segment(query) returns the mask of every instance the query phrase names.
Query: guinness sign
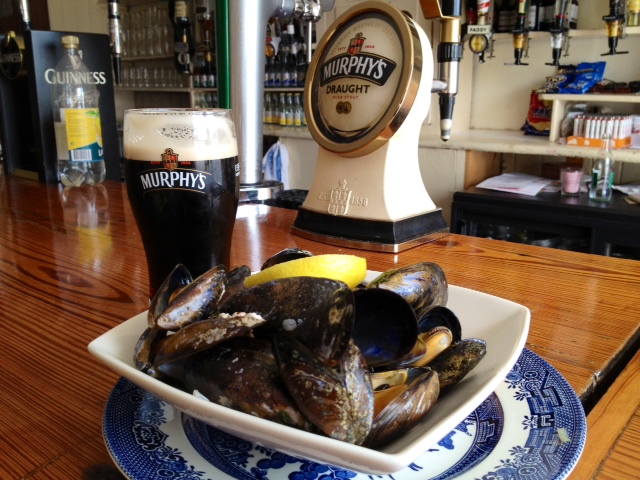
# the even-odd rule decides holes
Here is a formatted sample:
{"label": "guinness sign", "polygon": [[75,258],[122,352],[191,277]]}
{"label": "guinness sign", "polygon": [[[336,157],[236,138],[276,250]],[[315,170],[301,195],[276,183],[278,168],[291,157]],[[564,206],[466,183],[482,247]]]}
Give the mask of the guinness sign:
{"label": "guinness sign", "polygon": [[23,67],[24,51],[24,41],[22,37],[17,37],[14,31],[9,31],[0,44],[0,69],[2,70],[2,74],[9,80],[13,80],[26,73]]}

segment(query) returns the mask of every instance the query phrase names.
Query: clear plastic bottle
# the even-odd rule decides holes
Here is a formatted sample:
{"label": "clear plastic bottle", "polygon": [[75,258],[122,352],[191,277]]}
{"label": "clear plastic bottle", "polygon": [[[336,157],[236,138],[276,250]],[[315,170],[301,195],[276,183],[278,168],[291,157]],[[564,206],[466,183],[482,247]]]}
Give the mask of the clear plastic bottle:
{"label": "clear plastic bottle", "polygon": [[614,162],[610,145],[610,134],[604,134],[602,141],[602,146],[599,151],[597,158],[593,161],[591,177],[591,182],[589,190],[589,200],[606,202],[611,200],[612,194],[612,189],[614,177],[614,170],[613,172]]}
{"label": "clear plastic bottle", "polygon": [[81,186],[85,184],[93,185],[101,183],[105,178],[106,170],[103,153],[102,133],[99,106],[99,93],[96,86],[96,77],[84,64],[79,54],[79,37],[69,35],[61,38],[64,53],[55,70],[55,80],[52,87],[52,101],[58,161],[58,172],[60,180],[65,186]]}

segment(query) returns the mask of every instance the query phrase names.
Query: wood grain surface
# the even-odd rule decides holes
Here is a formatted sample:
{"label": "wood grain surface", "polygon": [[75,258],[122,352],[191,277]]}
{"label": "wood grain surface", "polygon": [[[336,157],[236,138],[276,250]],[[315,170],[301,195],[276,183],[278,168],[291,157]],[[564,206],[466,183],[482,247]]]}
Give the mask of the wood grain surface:
{"label": "wood grain surface", "polygon": [[[116,325],[148,308],[146,260],[123,186],[115,182],[71,192],[56,186],[0,175],[0,293],[2,346],[0,392],[0,479],[81,479],[121,478],[103,444],[101,429],[103,407],[117,377],[87,353],[87,343]],[[347,250],[293,236],[289,230],[297,212],[258,205],[240,206],[232,246],[232,263],[258,269],[265,259],[285,247],[302,247],[315,253],[350,252],[365,257],[371,270],[384,270],[421,261],[433,261],[444,267],[449,283],[489,293],[527,306],[533,314],[527,347],[546,359],[565,376],[585,405],[596,404],[602,389],[611,384],[638,348],[640,308],[640,262],[455,235],[397,254]],[[638,435],[638,414],[624,435],[636,442]],[[606,467],[612,479],[623,465],[611,463]],[[609,410],[605,404],[604,420],[607,424]],[[594,447],[602,454],[603,445]]]}

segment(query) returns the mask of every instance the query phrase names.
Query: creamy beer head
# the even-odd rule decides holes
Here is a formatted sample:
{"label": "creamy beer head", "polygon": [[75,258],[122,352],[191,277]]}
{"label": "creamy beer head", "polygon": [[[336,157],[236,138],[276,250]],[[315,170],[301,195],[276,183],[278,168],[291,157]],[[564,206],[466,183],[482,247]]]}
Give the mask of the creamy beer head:
{"label": "creamy beer head", "polygon": [[179,161],[197,161],[235,157],[238,155],[238,150],[234,124],[229,110],[221,109],[133,109],[126,112],[124,125],[123,140],[125,159],[133,160],[158,161],[167,148],[171,148]]}

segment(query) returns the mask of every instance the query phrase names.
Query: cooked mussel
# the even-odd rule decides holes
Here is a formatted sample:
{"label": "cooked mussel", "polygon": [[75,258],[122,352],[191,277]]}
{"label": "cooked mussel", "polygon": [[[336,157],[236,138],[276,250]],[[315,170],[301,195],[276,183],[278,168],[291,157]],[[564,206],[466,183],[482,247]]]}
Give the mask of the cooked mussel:
{"label": "cooked mussel", "polygon": [[166,278],[160,286],[150,302],[148,313],[148,325],[151,329],[157,327],[157,319],[166,309],[177,293],[183,288],[193,281],[191,274],[184,265],[178,264]]}
{"label": "cooked mussel", "polygon": [[226,288],[227,273],[224,265],[219,265],[201,275],[178,292],[174,299],[170,301],[165,309],[156,318],[155,323],[160,328],[168,330],[176,330],[188,324],[206,317],[212,312],[215,306],[224,293]]}
{"label": "cooked mussel", "polygon": [[329,437],[355,444],[361,444],[370,431],[373,413],[373,396],[365,363],[354,344],[350,342],[348,357],[341,365],[342,369],[335,369],[321,362],[319,358],[291,335],[281,334],[275,336],[274,343],[277,362],[284,382],[297,405],[309,420]]}
{"label": "cooked mussel", "polygon": [[447,307],[439,306],[431,306],[418,322],[418,335],[412,353],[403,360],[398,363],[399,366],[423,366],[427,364],[452,344],[460,340],[462,335],[460,322],[456,315]]}
{"label": "cooked mussel", "polygon": [[487,350],[485,341],[480,339],[472,338],[467,338],[454,343],[448,348],[430,362],[428,367],[438,372],[440,381],[440,388],[443,394],[447,392],[455,385],[461,381],[469,372],[475,368],[485,355]]}
{"label": "cooked mussel", "polygon": [[348,287],[343,282],[327,279],[322,279],[311,277],[293,277],[269,281],[241,291],[227,298],[218,306],[217,311],[221,313],[248,312],[260,314],[267,322],[261,330],[271,333],[294,330],[307,319],[312,318],[324,313],[326,308],[325,303],[336,291]]}
{"label": "cooked mussel", "polygon": [[427,309],[434,305],[446,305],[448,297],[448,286],[444,272],[439,265],[429,262],[423,262],[398,269],[394,269],[383,273],[370,282],[368,286],[391,290],[399,294],[409,303],[416,313],[417,318],[421,318]]}
{"label": "cooked mussel", "polygon": [[261,316],[251,313],[237,313],[233,315],[224,314],[187,325],[171,335],[167,336],[159,341],[155,349],[153,363],[158,366],[168,362],[173,362],[210,348],[229,339],[246,335],[266,321]]}
{"label": "cooked mussel", "polygon": [[313,253],[303,249],[297,248],[286,248],[275,254],[265,261],[261,266],[261,270],[264,270],[272,266],[289,261],[313,256]]}
{"label": "cooked mussel", "polygon": [[296,405],[284,384],[273,354],[271,341],[264,339],[242,337],[235,338],[190,357],[185,366],[185,384],[187,391],[196,393],[212,402],[246,413],[311,432],[314,427]]}
{"label": "cooked mussel", "polygon": [[364,444],[371,447],[378,447],[402,435],[426,415],[436,402],[439,396],[440,387],[437,373],[433,370],[417,367],[377,373],[372,373],[372,382],[374,386],[374,397],[375,411],[372,428]]}
{"label": "cooked mussel", "polygon": [[418,334],[417,320],[414,312],[408,303],[398,294],[390,290],[374,288],[356,289],[354,293],[356,312],[352,336],[356,344],[363,353],[369,367],[374,368],[397,363],[407,356],[415,345]]}

